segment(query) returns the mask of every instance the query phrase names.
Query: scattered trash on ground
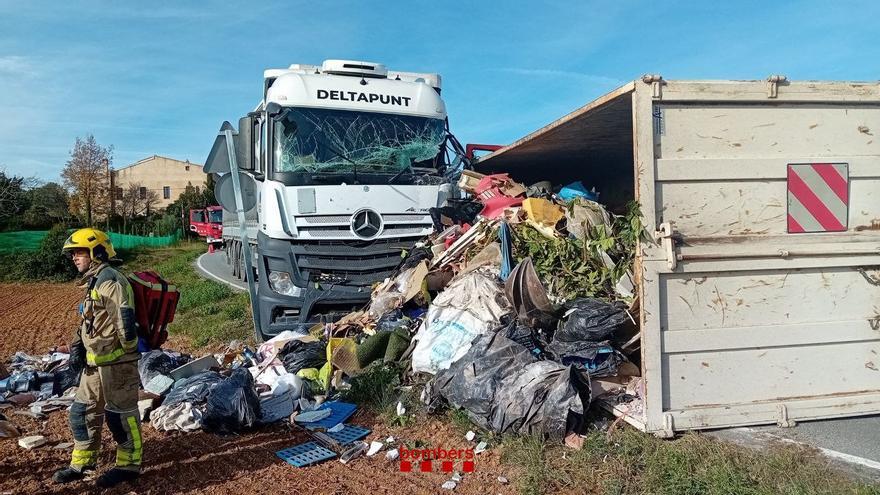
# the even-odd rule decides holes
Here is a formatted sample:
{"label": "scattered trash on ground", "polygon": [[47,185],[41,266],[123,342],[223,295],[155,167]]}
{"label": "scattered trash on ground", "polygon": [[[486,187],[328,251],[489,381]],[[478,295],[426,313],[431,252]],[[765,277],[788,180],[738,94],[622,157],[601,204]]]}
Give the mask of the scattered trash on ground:
{"label": "scattered trash on ground", "polygon": [[[638,372],[639,330],[633,315],[638,307],[631,279],[635,247],[641,233],[638,208],[632,205],[614,216],[598,202],[599,194],[578,181],[556,189],[547,182],[526,187],[505,174],[485,175],[466,171],[458,185],[473,196],[431,211],[435,232],[404,255],[395,274],[374,286],[370,304],[332,323],[319,324],[299,332],[285,331],[253,350],[234,340],[222,353],[192,356],[165,349],[143,353],[138,368],[143,389],[138,405],[142,419],[158,431],[241,433],[264,424],[283,422],[308,434],[309,441],[276,452],[281,460],[299,468],[336,458],[344,463],[375,458],[385,449],[384,461],[397,461],[401,454],[394,437],[366,442],[370,430],[347,422],[358,406],[340,400],[356,379],[372,367],[392,365],[404,387],[425,386],[422,395],[430,413],[446,407],[460,408],[475,425],[490,432],[536,435],[575,445],[585,430],[585,413],[596,396],[612,397],[637,411],[645,389]],[[0,371],[0,405],[16,414],[39,419],[70,406],[80,371],[69,366],[69,354],[55,350],[39,357],[17,352]],[[473,430],[464,436],[478,455],[489,447]],[[20,431],[0,415],[0,437],[19,437]],[[47,439],[30,436],[18,439],[23,448],[38,448]],[[398,421],[406,421],[408,407],[402,399],[393,408]],[[457,472],[441,488],[453,491],[463,480]]]}
{"label": "scattered trash on ground", "polygon": [[18,445],[23,448],[30,450],[45,445],[47,442],[46,436],[38,435],[23,437],[18,440]]}

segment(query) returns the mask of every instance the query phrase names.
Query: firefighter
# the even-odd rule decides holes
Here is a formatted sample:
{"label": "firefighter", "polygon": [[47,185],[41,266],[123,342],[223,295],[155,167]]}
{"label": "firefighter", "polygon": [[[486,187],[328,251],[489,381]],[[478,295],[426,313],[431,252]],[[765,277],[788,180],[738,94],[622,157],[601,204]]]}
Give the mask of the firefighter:
{"label": "firefighter", "polygon": [[122,482],[133,481],[139,476],[142,457],[143,442],[137,403],[138,399],[139,377],[137,364],[139,356],[133,293],[128,281],[122,274],[109,265],[109,260],[115,256],[115,251],[107,235],[97,229],[86,228],[75,231],[65,242],[63,251],[70,254],[77,269],[82,274],[81,285],[86,291],[84,300],[80,307],[82,321],[71,345],[71,364],[83,368],[75,398],[69,413],[70,428],[74,439],[74,448],[69,466],[56,472],[52,479],[57,483],[66,483],[82,479],[96,469],[100,450],[102,426],[105,419],[117,446],[115,466],[97,479],[96,484],[101,488],[109,488]]}

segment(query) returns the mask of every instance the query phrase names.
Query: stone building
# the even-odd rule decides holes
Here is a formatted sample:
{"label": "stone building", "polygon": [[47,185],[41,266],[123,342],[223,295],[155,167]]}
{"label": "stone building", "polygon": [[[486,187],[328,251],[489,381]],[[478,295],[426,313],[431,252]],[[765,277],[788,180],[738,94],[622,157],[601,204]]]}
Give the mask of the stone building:
{"label": "stone building", "polygon": [[179,198],[188,184],[201,189],[206,187],[207,176],[202,169],[202,165],[185,161],[154,155],[112,172],[111,180],[115,202],[120,201],[125,190],[133,183],[139,184],[142,197],[146,196],[147,191],[154,191],[158,200],[154,207],[161,210]]}

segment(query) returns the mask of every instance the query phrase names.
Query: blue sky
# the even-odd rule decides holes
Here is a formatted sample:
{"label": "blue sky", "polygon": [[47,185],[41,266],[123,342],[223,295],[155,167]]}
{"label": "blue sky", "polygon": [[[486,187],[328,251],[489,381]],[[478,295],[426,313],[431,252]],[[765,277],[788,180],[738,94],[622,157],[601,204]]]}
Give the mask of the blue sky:
{"label": "blue sky", "polygon": [[591,1],[441,2],[437,1],[377,2],[351,1],[267,2],[168,2],[0,1],[0,166],[15,174],[56,181],[76,137],[92,133],[101,144],[114,146],[117,169],[153,153],[202,163],[222,120],[233,121],[254,107],[260,97],[262,70],[297,63],[317,64],[331,57],[383,62],[394,70],[441,72],[452,129],[462,142],[509,143],[643,73],[660,73],[667,79],[761,79],[770,74],[786,74],[790,79],[880,80],[880,2],[762,1],[723,2]]}

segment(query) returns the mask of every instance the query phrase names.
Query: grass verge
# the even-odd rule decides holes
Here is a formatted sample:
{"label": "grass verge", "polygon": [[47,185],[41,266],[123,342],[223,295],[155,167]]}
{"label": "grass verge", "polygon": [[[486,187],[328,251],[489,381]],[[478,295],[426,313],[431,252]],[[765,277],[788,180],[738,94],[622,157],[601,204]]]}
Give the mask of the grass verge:
{"label": "grass verge", "polygon": [[776,446],[766,452],[756,451],[707,437],[698,433],[689,433],[676,440],[661,440],[630,428],[623,428],[610,435],[597,431],[588,435],[580,451],[526,437],[507,437],[502,444],[504,462],[520,468],[519,489],[524,494],[549,493],[653,494],[697,495],[732,494],[840,494],[879,495],[880,487],[862,483],[837,470],[814,451],[796,446]]}

